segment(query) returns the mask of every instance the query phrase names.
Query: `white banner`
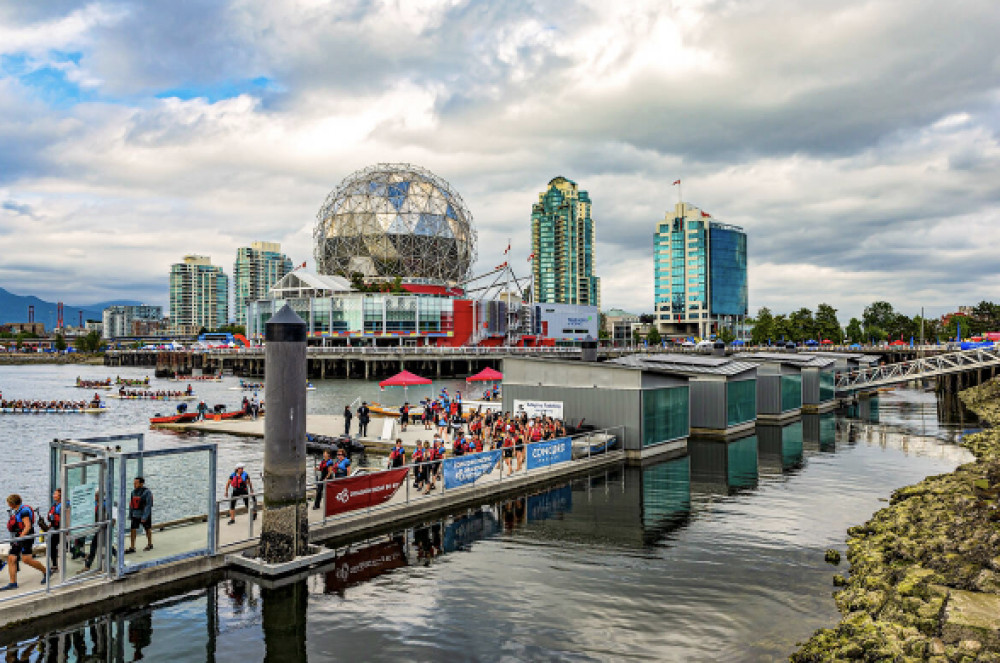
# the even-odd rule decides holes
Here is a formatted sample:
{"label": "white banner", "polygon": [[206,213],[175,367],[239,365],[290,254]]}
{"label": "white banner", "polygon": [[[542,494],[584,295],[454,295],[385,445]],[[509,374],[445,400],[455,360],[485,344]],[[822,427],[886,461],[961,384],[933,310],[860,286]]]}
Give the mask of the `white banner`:
{"label": "white banner", "polygon": [[523,410],[529,417],[548,416],[558,419],[563,419],[563,401],[538,401],[518,400],[514,399],[514,414],[520,414]]}
{"label": "white banner", "polygon": [[94,482],[71,487],[68,504],[71,517],[71,525],[74,527],[93,524],[95,521],[95,495],[98,489],[98,484]]}

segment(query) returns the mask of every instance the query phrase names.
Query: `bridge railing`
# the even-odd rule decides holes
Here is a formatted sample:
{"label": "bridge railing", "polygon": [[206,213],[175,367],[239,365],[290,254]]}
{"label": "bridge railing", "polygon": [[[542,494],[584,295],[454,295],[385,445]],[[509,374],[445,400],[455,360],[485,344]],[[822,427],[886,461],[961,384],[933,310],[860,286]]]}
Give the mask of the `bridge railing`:
{"label": "bridge railing", "polygon": [[956,352],[942,354],[838,374],[836,380],[836,389],[847,391],[892,384],[941,375],[957,373],[1000,364],[1000,348],[979,348]]}

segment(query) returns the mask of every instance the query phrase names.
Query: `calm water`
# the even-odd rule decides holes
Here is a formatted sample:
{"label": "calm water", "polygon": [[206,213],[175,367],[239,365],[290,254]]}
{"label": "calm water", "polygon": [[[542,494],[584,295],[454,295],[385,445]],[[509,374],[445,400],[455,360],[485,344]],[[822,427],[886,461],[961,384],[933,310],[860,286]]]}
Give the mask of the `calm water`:
{"label": "calm water", "polygon": [[[876,407],[848,416],[808,416],[787,427],[758,427],[757,434],[728,444],[693,440],[686,456],[638,468],[621,467],[513,500],[489,505],[376,540],[358,543],[327,568],[276,587],[265,587],[233,572],[222,582],[148,605],[65,627],[9,647],[10,660],[294,661],[357,660],[594,660],[749,661],[783,659],[817,628],[834,624],[838,616],[831,597],[833,568],[823,562],[823,552],[831,546],[842,550],[846,528],[866,520],[895,488],[953,468],[970,457],[955,444],[970,424],[957,414],[941,424],[933,393],[899,391],[883,395]],[[28,462],[56,434],[43,419],[29,425],[4,416],[2,443]],[[71,382],[76,369],[3,369],[0,380],[4,395],[64,372]],[[328,383],[310,396],[310,408],[342,408],[341,401],[362,389],[377,397],[377,385]],[[219,438],[224,454],[250,456],[255,443]],[[2,491],[31,489],[30,481],[4,473]],[[63,417],[66,426],[91,426],[91,432],[104,433],[102,424]],[[105,422],[134,430],[141,422],[106,416]],[[157,445],[178,438],[150,435]],[[44,477],[44,460],[32,472]]]}

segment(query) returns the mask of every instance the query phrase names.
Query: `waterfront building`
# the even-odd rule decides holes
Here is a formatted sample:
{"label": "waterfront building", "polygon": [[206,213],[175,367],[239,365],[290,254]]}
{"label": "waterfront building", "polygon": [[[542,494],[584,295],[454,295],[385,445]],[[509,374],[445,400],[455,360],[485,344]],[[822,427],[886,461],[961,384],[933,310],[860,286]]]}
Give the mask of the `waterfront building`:
{"label": "waterfront building", "polygon": [[287,303],[306,323],[309,338],[323,345],[362,343],[370,344],[459,346],[464,345],[497,346],[505,343],[543,345],[577,343],[589,337],[598,338],[599,313],[596,307],[555,304],[529,304],[507,298],[483,300],[470,297],[459,288],[429,283],[401,283],[399,291],[357,291],[352,282],[340,276],[324,275],[302,268],[288,273],[271,290],[267,298],[251,302],[248,307],[246,334],[248,338],[262,338],[267,320]]}
{"label": "waterfront building", "polygon": [[542,404],[555,416],[574,423],[583,421],[600,429],[620,426],[622,439],[618,441],[629,459],[640,459],[684,450],[690,433],[689,412],[692,404],[688,377],[684,375],[670,375],[640,366],[632,366],[609,362],[590,362],[511,357],[505,357],[503,371],[504,375],[502,397],[504,411],[515,412]]}
{"label": "waterfront building", "polygon": [[281,252],[280,243],[259,241],[252,243],[250,247],[242,247],[238,249],[233,272],[235,314],[236,324],[246,327],[247,307],[251,301],[265,299],[270,289],[283,277],[292,270],[292,261]]}
{"label": "waterfront building", "polygon": [[[162,306],[134,305],[126,306],[111,306],[104,309],[102,313],[102,338],[110,339],[148,335],[151,330],[159,331],[163,316]],[[137,333],[137,329],[141,331],[146,333]]]}
{"label": "waterfront building", "polygon": [[575,182],[561,176],[551,180],[546,191],[539,194],[539,200],[532,208],[532,290],[535,302],[573,304],[600,307],[600,280],[594,273],[594,226],[591,214],[591,202],[588,192],[580,190]]}
{"label": "waterfront building", "polygon": [[757,364],[723,356],[702,356],[687,354],[637,354],[614,359],[613,363],[640,368],[646,372],[665,376],[685,378],[690,388],[691,403],[690,412],[690,427],[692,432],[703,436],[728,437],[746,433],[754,428],[757,416]]}
{"label": "waterfront building", "polygon": [[706,338],[724,328],[739,331],[748,308],[747,267],[747,238],[743,228],[717,222],[707,213],[688,203],[681,202],[657,224],[654,240],[654,265],[655,281],[654,308],[660,332],[672,336],[696,336]]}
{"label": "waterfront building", "polygon": [[228,296],[229,288],[229,279],[220,266],[213,266],[209,257],[197,255],[186,255],[182,262],[171,266],[169,299],[171,320],[173,328],[176,332],[186,334],[196,334],[202,327],[211,330],[227,325],[229,320]]}

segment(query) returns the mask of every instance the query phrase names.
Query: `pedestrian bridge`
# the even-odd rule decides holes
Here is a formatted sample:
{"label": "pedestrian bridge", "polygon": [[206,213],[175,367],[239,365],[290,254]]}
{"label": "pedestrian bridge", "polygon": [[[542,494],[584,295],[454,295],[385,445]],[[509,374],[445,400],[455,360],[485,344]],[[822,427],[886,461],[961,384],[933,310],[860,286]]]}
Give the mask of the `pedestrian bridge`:
{"label": "pedestrian bridge", "polygon": [[899,384],[914,380],[927,379],[1000,366],[1000,348],[995,346],[990,348],[980,348],[915,359],[876,367],[838,374],[835,385],[838,392],[848,392],[861,391]]}

